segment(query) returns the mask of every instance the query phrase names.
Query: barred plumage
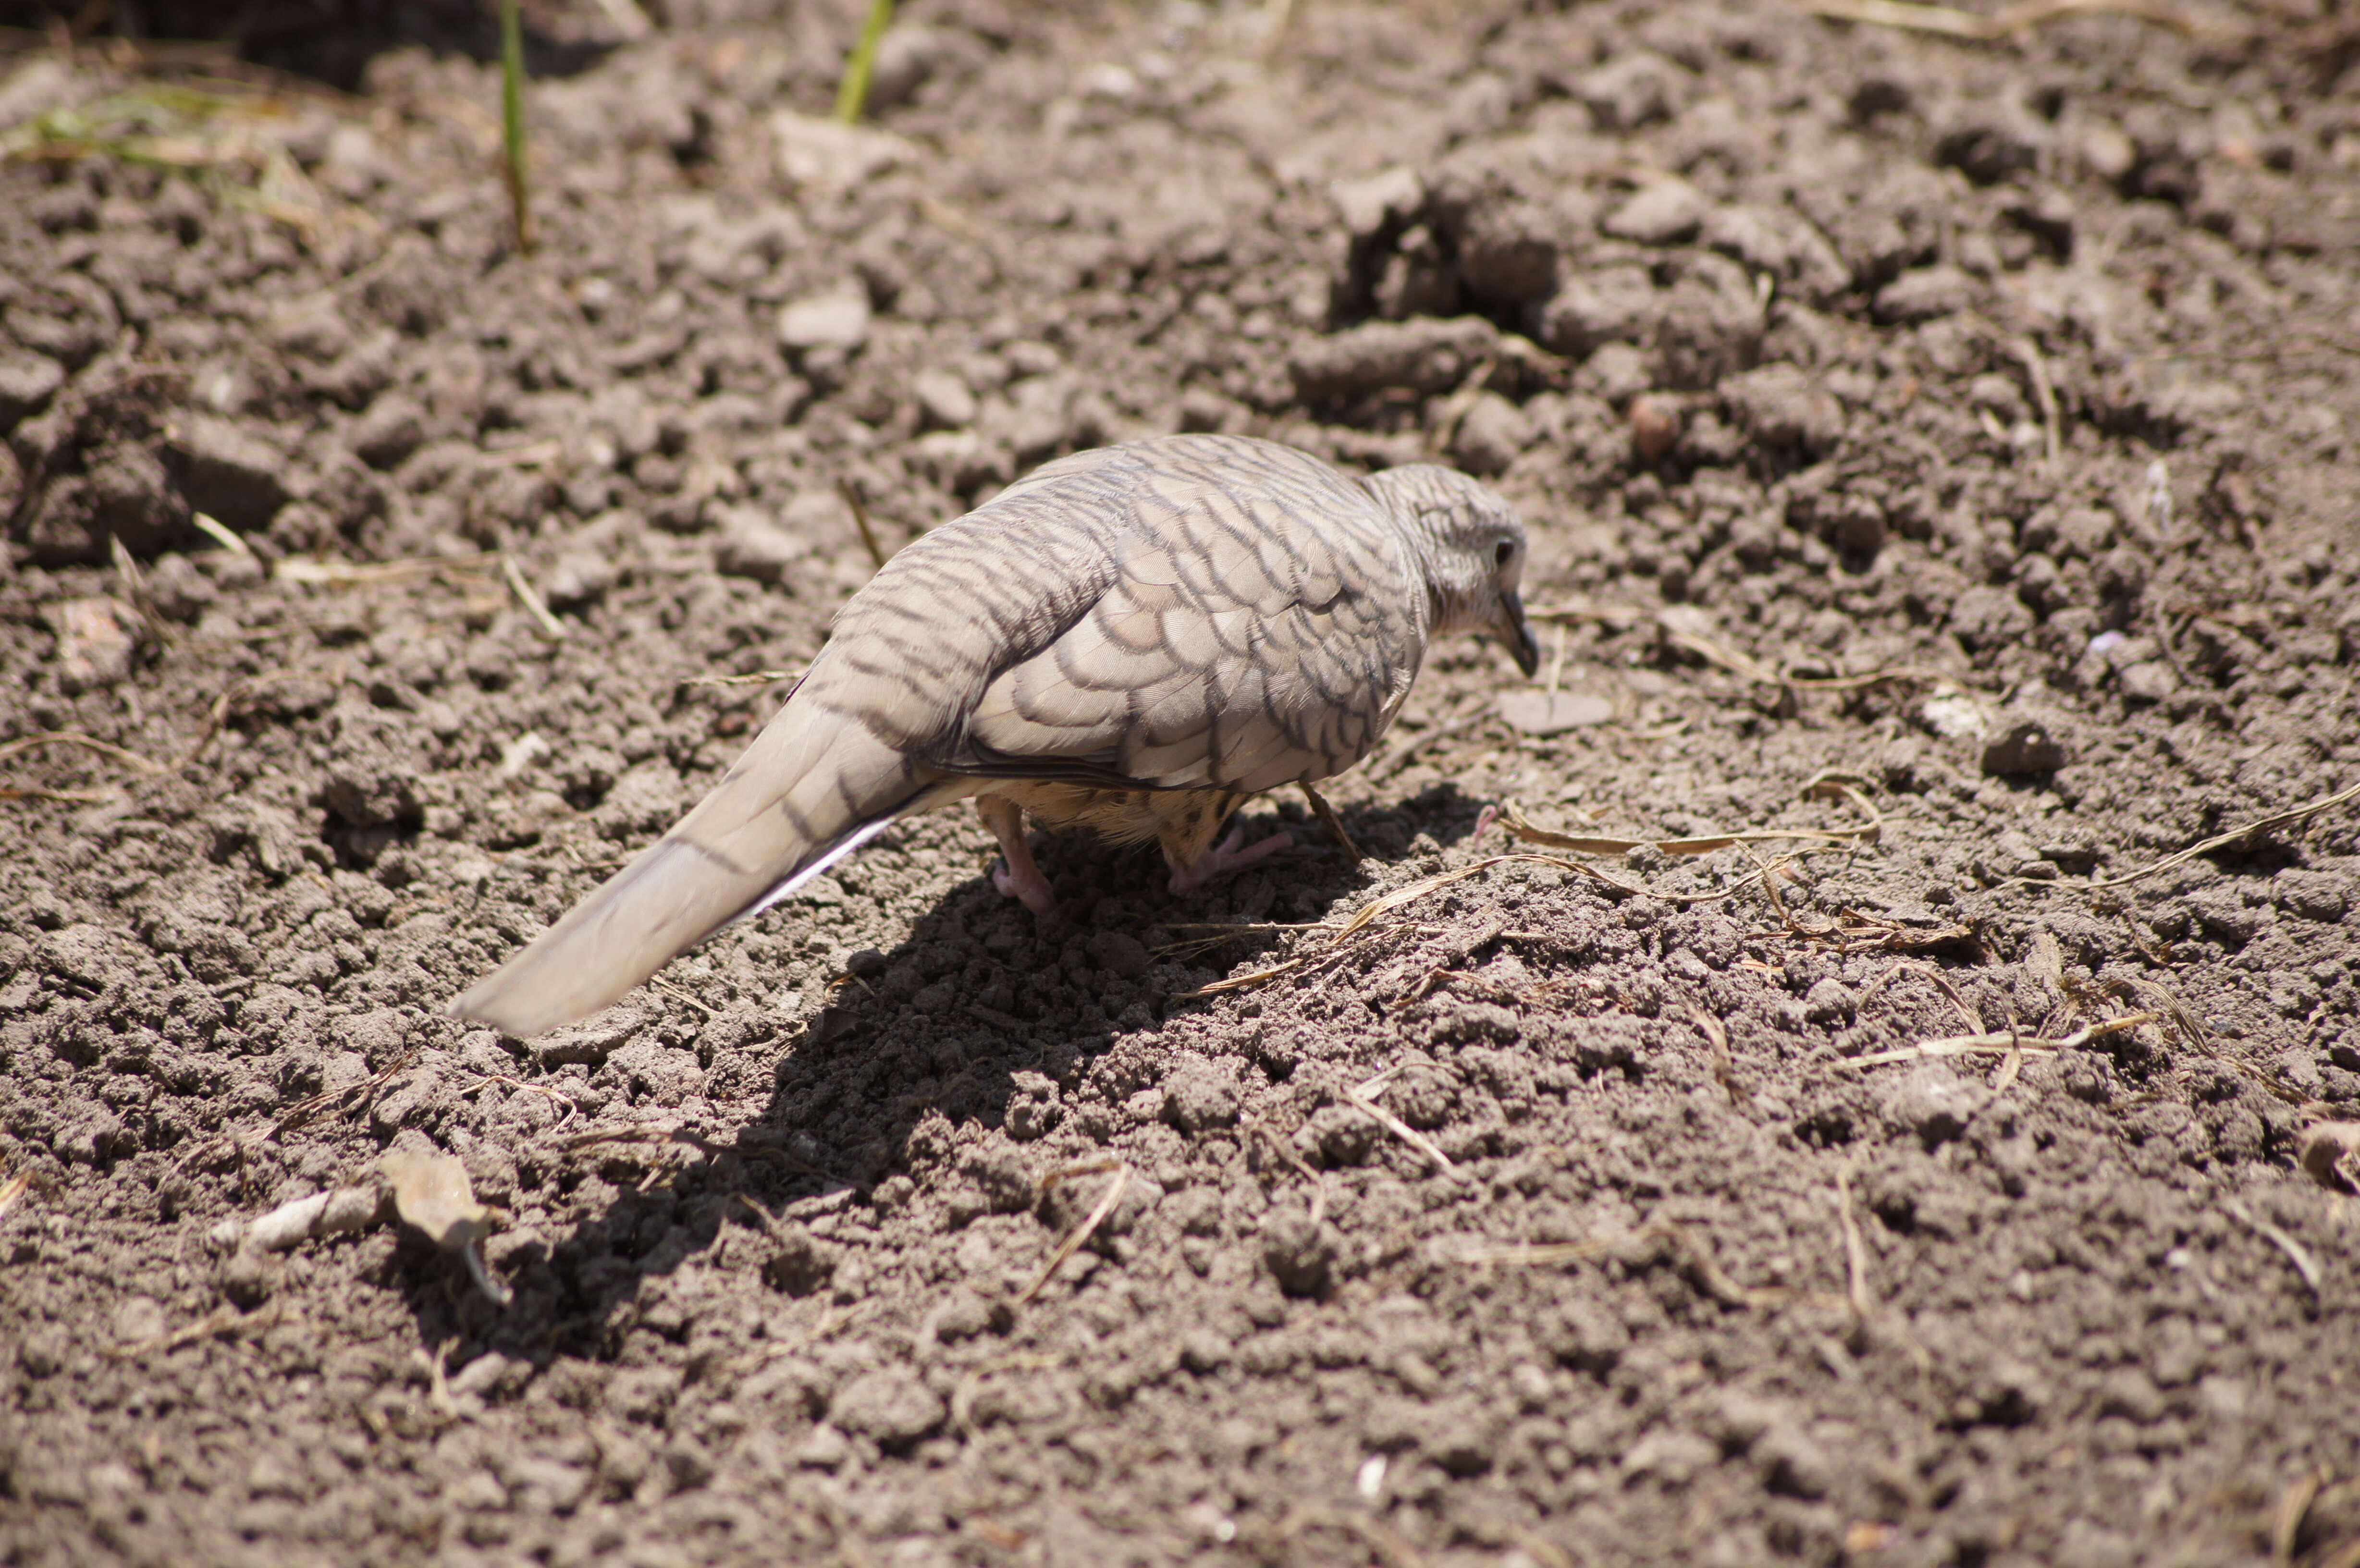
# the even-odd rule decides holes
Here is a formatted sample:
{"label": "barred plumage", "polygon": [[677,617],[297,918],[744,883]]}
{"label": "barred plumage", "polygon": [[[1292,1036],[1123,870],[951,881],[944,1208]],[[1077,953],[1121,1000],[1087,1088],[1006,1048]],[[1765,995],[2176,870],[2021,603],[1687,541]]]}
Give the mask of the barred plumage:
{"label": "barred plumage", "polygon": [[1466,629],[1495,634],[1529,674],[1535,655],[1516,594],[1525,552],[1523,528],[1506,504],[1456,473],[1420,464],[1355,481],[1300,451],[1245,437],[1185,434],[1082,452],[1054,462],[901,550],[839,612],[832,638],[778,713],[700,805],[614,878],[453,1005],[453,1012],[530,1036],[600,1008],[720,927],[769,906],[904,813],[973,797],[1007,853],[1000,887],[1045,913],[1049,894],[1025,846],[1021,815],[1162,844],[1180,891],[1284,844],[1284,834],[1245,851],[1213,840],[1243,798],[1285,783],[1319,781],[1366,757],[1400,709],[1433,636]]}

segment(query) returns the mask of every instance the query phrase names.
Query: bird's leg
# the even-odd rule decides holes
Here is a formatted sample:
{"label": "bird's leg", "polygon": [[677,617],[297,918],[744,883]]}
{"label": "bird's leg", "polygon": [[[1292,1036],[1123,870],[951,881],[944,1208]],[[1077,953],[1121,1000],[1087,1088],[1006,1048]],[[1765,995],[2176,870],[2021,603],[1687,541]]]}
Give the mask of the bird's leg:
{"label": "bird's leg", "polygon": [[1298,780],[1299,787],[1325,825],[1335,838],[1347,855],[1356,866],[1365,858],[1350,836],[1340,818],[1332,806],[1308,780]]}
{"label": "bird's leg", "polygon": [[1047,881],[1039,869],[1025,837],[1022,810],[1014,802],[993,795],[976,798],[978,814],[996,837],[1002,851],[1003,864],[991,874],[994,886],[1002,895],[1017,898],[1037,916],[1048,916],[1054,908],[1054,897]]}
{"label": "bird's leg", "polygon": [[1168,886],[1174,895],[1194,892],[1214,881],[1294,845],[1292,833],[1279,831],[1250,846],[1240,847],[1245,829],[1241,822],[1217,846],[1207,850],[1185,865],[1175,861]]}

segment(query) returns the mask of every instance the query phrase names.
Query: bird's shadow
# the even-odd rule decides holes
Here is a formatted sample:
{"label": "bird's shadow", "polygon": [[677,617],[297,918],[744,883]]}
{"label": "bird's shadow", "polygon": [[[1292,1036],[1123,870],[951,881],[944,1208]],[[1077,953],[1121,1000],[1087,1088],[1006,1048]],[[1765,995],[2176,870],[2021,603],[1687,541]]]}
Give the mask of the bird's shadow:
{"label": "bird's shadow", "polygon": [[[1277,807],[1298,847],[1199,896],[1174,897],[1153,852],[1111,852],[1082,833],[1054,834],[1036,852],[1060,901],[1052,916],[1033,918],[978,875],[947,893],[890,952],[862,951],[804,1023],[739,1009],[708,1020],[694,1045],[710,1073],[768,1060],[748,1092],[765,1100],[761,1113],[724,1134],[677,1125],[666,1138],[547,1138],[532,1158],[557,1161],[538,1174],[576,1197],[589,1191],[588,1211],[562,1231],[495,1243],[494,1260],[516,1298],[502,1309],[469,1288],[447,1257],[407,1236],[392,1265],[426,1345],[446,1345],[453,1366],[489,1349],[544,1367],[557,1354],[613,1361],[635,1331],[683,1339],[694,1324],[660,1282],[693,1260],[713,1258],[741,1228],[770,1284],[793,1296],[828,1287],[827,1261],[797,1238],[802,1221],[843,1209],[888,1210],[912,1199],[911,1168],[932,1171],[971,1127],[1022,1134],[1054,1086],[1069,1088],[1120,1039],[1204,1002],[1184,996],[1283,938],[1262,931],[1207,948],[1205,926],[1316,920],[1368,878],[1295,800]],[[1362,855],[1380,863],[1407,854],[1420,834],[1448,846],[1472,834],[1482,804],[1445,782],[1403,800],[1338,809]],[[618,1050],[601,1071],[622,1095],[647,1109],[662,1086]]]}

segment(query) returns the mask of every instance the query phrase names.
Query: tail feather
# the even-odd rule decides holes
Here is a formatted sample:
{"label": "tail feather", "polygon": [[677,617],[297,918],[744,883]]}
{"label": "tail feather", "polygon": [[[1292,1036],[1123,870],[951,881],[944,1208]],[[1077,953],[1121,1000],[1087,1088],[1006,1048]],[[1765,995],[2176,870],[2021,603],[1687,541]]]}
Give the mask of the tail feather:
{"label": "tail feather", "polygon": [[792,701],[705,800],[665,835],[498,969],[451,1003],[453,1016],[484,1021],[520,1038],[540,1034],[608,1006],[677,955],[735,920],[759,912],[865,842],[906,811],[927,803],[933,779],[858,724]]}

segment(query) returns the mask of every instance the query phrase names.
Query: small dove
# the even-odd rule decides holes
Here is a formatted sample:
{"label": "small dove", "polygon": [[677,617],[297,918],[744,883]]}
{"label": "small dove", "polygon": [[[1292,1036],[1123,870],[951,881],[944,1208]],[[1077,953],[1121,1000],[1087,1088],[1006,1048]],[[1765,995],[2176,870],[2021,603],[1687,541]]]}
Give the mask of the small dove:
{"label": "small dove", "polygon": [[1531,675],[1538,656],[1518,594],[1527,539],[1514,510],[1472,479],[1417,463],[1354,480],[1306,453],[1264,440],[1189,433],[1084,452],[1054,462],[898,552],[837,614],[831,638],[779,711],[707,796],[658,842],[450,1007],[453,1013],[528,1038],[595,1012],[723,927],[765,910],[908,814],[972,798],[1005,855],[994,883],[1040,915],[1054,899],[1024,839],[1024,815],[1054,827],[1086,826],[1120,844],[1158,842],[1182,894],[1289,844],[1283,832],[1248,847],[1220,832],[1247,796],[1337,775],[1367,757],[1399,712],[1435,637],[1487,632]]}

